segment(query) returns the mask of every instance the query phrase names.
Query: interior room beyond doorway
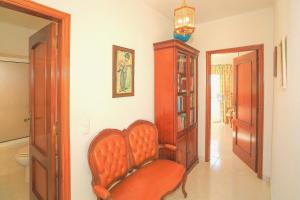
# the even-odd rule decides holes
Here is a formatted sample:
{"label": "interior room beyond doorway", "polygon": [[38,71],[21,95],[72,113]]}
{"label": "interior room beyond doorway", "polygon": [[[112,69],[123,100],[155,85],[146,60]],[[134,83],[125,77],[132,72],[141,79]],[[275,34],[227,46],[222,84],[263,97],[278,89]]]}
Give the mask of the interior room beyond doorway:
{"label": "interior room beyond doorway", "polygon": [[234,108],[233,97],[233,79],[234,75],[233,66],[233,62],[234,58],[246,53],[248,52],[238,53],[217,54],[213,54],[211,58],[211,143],[210,152],[211,150],[210,159],[212,164],[217,163],[224,159],[234,156],[232,150],[232,125]]}

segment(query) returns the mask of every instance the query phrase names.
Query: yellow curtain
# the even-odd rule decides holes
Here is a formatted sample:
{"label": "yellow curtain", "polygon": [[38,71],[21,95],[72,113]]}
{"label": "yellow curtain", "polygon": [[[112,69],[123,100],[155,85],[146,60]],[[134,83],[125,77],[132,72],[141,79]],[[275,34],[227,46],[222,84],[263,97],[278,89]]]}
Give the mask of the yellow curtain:
{"label": "yellow curtain", "polygon": [[232,97],[233,87],[233,69],[232,65],[228,64],[221,64],[219,65],[212,65],[211,68],[211,74],[221,75],[220,76],[220,95],[222,95],[221,108],[221,120],[222,122],[226,122],[226,114],[229,109],[231,109],[232,105],[232,101],[233,95]]}

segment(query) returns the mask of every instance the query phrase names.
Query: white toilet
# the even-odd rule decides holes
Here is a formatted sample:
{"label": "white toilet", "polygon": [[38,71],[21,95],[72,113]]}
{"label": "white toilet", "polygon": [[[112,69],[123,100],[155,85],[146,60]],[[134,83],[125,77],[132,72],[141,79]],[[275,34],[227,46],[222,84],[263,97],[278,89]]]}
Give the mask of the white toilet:
{"label": "white toilet", "polygon": [[27,146],[24,146],[19,150],[15,156],[16,161],[25,168],[25,181],[28,182],[29,182],[29,145],[25,145]]}

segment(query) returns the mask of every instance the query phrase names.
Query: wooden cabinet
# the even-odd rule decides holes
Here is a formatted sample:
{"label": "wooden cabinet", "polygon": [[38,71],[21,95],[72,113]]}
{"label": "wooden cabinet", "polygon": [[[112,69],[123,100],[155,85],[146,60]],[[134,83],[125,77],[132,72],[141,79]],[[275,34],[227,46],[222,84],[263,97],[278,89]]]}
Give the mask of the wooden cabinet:
{"label": "wooden cabinet", "polygon": [[169,143],[177,146],[177,153],[165,150],[160,152],[160,157],[177,161],[183,164],[190,170],[198,161],[198,103],[198,90],[197,86],[198,82],[198,78],[197,74],[198,70],[198,57],[199,51],[188,45],[177,40],[170,40],[154,44],[155,58],[155,122],[158,128],[159,134],[159,143]]}

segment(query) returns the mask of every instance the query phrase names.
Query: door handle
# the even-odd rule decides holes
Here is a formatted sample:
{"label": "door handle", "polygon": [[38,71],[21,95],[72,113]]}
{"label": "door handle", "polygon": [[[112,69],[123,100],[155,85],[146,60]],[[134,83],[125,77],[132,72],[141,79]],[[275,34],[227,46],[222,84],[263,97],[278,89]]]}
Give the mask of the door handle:
{"label": "door handle", "polygon": [[24,121],[25,123],[31,121],[32,117],[32,115],[33,114],[29,113],[29,117],[24,119]]}
{"label": "door handle", "polygon": [[236,113],[237,107],[235,103],[233,106],[233,108],[232,117],[235,118],[236,118]]}
{"label": "door handle", "polygon": [[31,121],[31,117],[27,117],[29,118],[25,118],[24,121],[25,122]]}
{"label": "door handle", "polygon": [[235,124],[237,119],[237,115],[236,110],[237,112],[237,107],[235,103],[233,106],[232,117],[231,127],[232,127],[234,131],[235,129]]}

